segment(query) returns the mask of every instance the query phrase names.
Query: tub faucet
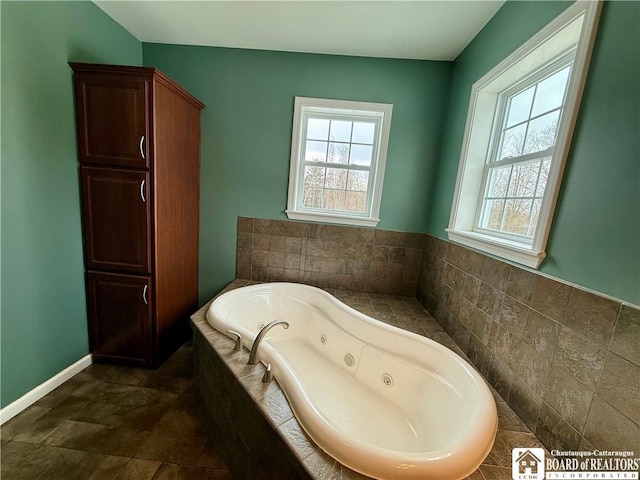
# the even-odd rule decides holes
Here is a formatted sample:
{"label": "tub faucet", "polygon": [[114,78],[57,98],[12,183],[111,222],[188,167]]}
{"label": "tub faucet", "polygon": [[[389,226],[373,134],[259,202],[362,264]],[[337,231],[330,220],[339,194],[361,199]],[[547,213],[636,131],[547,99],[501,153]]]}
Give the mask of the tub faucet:
{"label": "tub faucet", "polygon": [[272,368],[271,364],[269,362],[266,367],[265,372],[262,378],[262,383],[271,383],[273,379]]}
{"label": "tub faucet", "polygon": [[250,365],[254,365],[259,362],[258,355],[258,348],[266,334],[271,328],[277,325],[282,324],[285,329],[289,329],[289,323],[285,321],[280,319],[276,319],[269,323],[264,327],[261,330],[254,341],[252,346],[248,363]]}

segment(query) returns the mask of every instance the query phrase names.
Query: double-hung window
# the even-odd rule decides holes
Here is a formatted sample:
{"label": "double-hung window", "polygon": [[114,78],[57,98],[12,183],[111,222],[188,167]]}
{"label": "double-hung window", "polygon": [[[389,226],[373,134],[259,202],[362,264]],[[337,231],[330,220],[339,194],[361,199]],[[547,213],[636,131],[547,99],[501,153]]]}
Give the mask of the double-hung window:
{"label": "double-hung window", "polygon": [[392,105],[296,97],[295,103],[288,204],[287,212],[288,218],[367,226],[375,226],[378,220]]}
{"label": "double-hung window", "polygon": [[601,7],[601,2],[577,1],[527,42],[473,85],[449,226],[447,232],[451,240],[536,269],[544,258],[546,245],[587,71]]}
{"label": "double-hung window", "polygon": [[499,95],[495,129],[483,175],[483,196],[476,221],[476,230],[530,244],[534,237],[556,143],[559,121],[563,112],[568,84],[575,53],[574,49],[543,68],[530,77]]}

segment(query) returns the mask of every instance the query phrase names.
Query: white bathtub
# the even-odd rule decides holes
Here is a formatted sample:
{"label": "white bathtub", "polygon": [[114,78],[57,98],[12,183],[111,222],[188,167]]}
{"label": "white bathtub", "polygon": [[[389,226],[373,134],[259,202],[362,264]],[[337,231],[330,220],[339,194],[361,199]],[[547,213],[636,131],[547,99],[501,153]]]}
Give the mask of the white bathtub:
{"label": "white bathtub", "polygon": [[260,327],[276,319],[286,320],[291,327],[276,326],[268,332],[259,349],[260,361],[271,364],[273,373],[284,392],[298,421],[307,433],[325,452],[353,470],[377,479],[455,480],[464,478],[476,470],[493,446],[497,425],[497,413],[494,399],[484,380],[465,360],[447,348],[431,340],[375,320],[347,306],[323,290],[300,284],[272,283],[244,287],[223,294],[212,303],[207,313],[207,320],[220,332],[235,330],[242,335],[244,346],[250,349]]}

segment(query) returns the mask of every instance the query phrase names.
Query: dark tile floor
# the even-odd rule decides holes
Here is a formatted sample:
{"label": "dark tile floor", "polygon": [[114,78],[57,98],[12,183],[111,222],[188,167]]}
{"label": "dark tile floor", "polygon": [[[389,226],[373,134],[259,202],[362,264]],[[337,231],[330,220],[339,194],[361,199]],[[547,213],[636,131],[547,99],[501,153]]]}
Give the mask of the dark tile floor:
{"label": "dark tile floor", "polygon": [[192,378],[193,351],[189,342],[181,348],[156,371],[99,364],[92,365],[44,397],[0,428],[1,447],[0,477],[4,480],[229,480],[231,476],[208,436],[199,413]]}

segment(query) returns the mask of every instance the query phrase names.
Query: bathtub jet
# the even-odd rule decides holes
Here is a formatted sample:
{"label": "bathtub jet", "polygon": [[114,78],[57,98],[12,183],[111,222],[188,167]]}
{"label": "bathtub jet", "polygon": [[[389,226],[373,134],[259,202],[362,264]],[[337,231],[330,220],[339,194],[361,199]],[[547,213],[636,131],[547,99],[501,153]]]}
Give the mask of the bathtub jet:
{"label": "bathtub jet", "polygon": [[327,292],[307,285],[287,283],[267,283],[240,288],[221,295],[210,306],[206,319],[222,334],[230,330],[239,333],[246,348],[251,350],[263,327],[277,319],[288,323],[289,329],[278,328],[263,332],[260,337],[258,360],[271,366],[272,373],[284,392],[299,423],[313,441],[330,456],[357,472],[380,480],[453,480],[465,478],[473,473],[491,450],[497,429],[497,412],[494,398],[485,381],[466,361],[449,349],[429,339],[378,321],[344,304]]}

